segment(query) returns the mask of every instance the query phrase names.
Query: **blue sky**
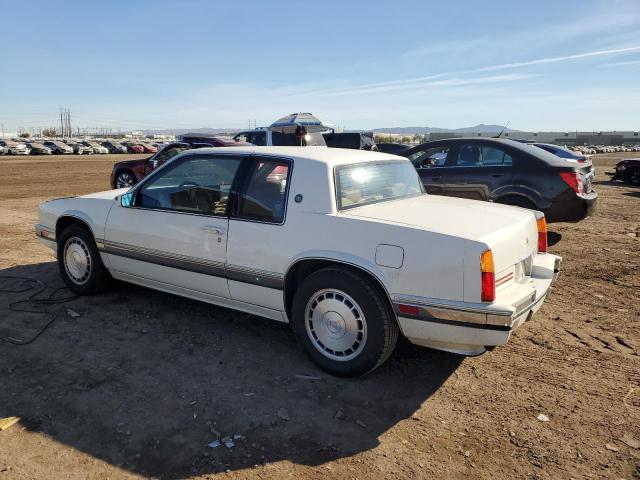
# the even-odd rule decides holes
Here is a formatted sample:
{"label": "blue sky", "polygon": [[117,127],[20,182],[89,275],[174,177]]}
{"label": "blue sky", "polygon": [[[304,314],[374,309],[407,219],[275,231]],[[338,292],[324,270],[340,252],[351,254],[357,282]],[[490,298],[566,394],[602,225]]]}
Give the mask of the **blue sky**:
{"label": "blue sky", "polygon": [[640,0],[588,1],[398,1],[394,2],[354,1],[297,2],[293,1],[161,1],[57,2],[0,0],[2,26],[0,33],[0,120],[6,130],[55,124],[59,105],[70,108],[74,126],[107,126],[129,128],[247,127],[250,120],[266,126],[281,115],[306,110],[333,124],[353,129],[398,126],[434,126],[454,128],[484,123],[505,124],[521,130],[640,130]]}

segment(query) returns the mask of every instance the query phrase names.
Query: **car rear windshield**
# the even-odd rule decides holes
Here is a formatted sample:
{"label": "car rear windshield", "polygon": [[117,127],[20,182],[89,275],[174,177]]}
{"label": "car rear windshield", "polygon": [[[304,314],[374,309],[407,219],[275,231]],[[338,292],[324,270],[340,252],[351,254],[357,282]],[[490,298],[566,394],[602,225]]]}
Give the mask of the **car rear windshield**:
{"label": "car rear windshield", "polygon": [[424,194],[424,188],[413,165],[408,161],[381,161],[338,166],[335,170],[336,194],[338,209],[342,210],[380,202]]}

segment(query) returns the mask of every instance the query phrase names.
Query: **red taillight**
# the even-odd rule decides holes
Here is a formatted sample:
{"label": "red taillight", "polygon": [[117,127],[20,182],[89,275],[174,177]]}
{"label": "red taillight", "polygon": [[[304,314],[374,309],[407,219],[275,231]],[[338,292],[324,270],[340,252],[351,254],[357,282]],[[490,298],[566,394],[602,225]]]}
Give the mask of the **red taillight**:
{"label": "red taillight", "polygon": [[540,217],[542,218],[537,219],[538,241],[538,253],[543,253],[547,252],[548,245],[547,232],[547,227],[546,220],[544,216]]}
{"label": "red taillight", "polygon": [[574,171],[570,172],[560,172],[560,175],[563,181],[576,193],[584,193],[584,184],[579,173]]}
{"label": "red taillight", "polygon": [[487,250],[480,256],[481,278],[481,301],[492,302],[495,300],[495,273],[493,257],[491,250]]}

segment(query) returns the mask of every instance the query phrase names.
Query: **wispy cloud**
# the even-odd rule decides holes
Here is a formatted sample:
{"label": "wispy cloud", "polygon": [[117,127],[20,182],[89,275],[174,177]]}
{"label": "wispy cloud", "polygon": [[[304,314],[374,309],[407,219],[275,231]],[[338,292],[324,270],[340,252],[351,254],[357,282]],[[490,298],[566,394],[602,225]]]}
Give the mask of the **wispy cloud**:
{"label": "wispy cloud", "polygon": [[315,94],[322,96],[343,96],[347,95],[379,93],[397,91],[418,90],[428,88],[442,88],[463,86],[481,84],[489,84],[518,81],[533,78],[541,75],[523,74],[507,74],[503,75],[498,75],[473,78],[450,78],[439,80],[424,81],[424,79],[419,81],[410,81],[400,84],[392,83],[373,86],[363,88],[361,87],[339,91],[335,91]]}
{"label": "wispy cloud", "polygon": [[620,67],[632,65],[636,65],[640,64],[640,60],[634,60],[632,61],[620,62],[608,63],[600,66],[601,68],[614,67]]}
{"label": "wispy cloud", "polygon": [[445,54],[449,55],[465,53],[475,48],[485,48],[485,46],[493,41],[485,37],[480,38],[476,38],[464,41],[448,41],[429,44],[413,48],[401,54],[402,57],[410,59],[418,57],[422,57],[432,55],[440,55]]}
{"label": "wispy cloud", "polygon": [[504,64],[479,68],[467,71],[467,73],[474,72],[480,72],[493,71],[505,69],[523,67],[536,65],[556,63],[580,59],[621,54],[640,51],[640,46],[629,47],[594,51],[570,55],[544,58],[529,61],[508,63]]}
{"label": "wispy cloud", "polygon": [[[482,77],[473,79],[462,79],[457,77],[465,75],[513,69],[548,64],[561,63],[576,60],[622,54],[640,51],[640,45],[628,47],[593,51],[561,56],[540,58],[527,61],[506,63],[453,72],[447,72],[426,76],[357,85],[296,93],[290,96],[308,96],[312,95],[329,96],[337,96],[395,91],[409,89],[443,86],[450,86],[474,83],[487,83],[499,81],[508,81],[521,80],[533,77],[533,75],[507,76]],[[437,79],[443,80],[433,82]]]}

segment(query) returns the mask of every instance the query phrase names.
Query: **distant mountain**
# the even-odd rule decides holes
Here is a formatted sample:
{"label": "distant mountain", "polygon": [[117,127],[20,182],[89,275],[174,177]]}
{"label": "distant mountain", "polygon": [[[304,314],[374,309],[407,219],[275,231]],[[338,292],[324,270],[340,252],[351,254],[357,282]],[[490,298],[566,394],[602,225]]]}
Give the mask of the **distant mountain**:
{"label": "distant mountain", "polygon": [[[430,133],[441,132],[464,133],[493,133],[497,134],[501,132],[504,127],[500,125],[495,125],[479,124],[479,125],[454,129],[450,129],[437,127],[392,127],[376,128],[371,130],[379,133],[383,133],[409,135],[418,134],[422,135]],[[507,128],[504,132],[516,132],[517,130]]]}
{"label": "distant mountain", "polygon": [[219,128],[199,127],[201,128],[171,129],[149,130],[144,130],[141,132],[145,135],[180,135],[188,133],[194,133],[208,135],[214,135],[219,134],[236,132],[241,131],[241,129],[235,128]]}

